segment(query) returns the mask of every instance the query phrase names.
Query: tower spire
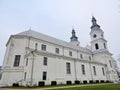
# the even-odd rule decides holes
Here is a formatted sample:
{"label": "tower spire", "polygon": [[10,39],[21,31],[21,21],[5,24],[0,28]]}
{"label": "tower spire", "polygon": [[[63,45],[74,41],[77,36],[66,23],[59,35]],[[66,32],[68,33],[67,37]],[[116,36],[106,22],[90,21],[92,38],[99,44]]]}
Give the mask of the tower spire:
{"label": "tower spire", "polygon": [[78,41],[78,36],[77,38],[76,33],[73,27],[72,32],[72,37],[70,38],[72,42],[73,41]]}
{"label": "tower spire", "polygon": [[72,33],[72,35],[70,39],[70,43],[73,45],[79,46],[80,41],[79,43],[78,38],[78,36],[77,38],[76,33],[73,27],[72,29],[71,35]]}
{"label": "tower spire", "polygon": [[92,24],[91,29],[95,27],[101,28],[100,27],[97,23],[97,21],[95,17],[93,15],[92,18]]}
{"label": "tower spire", "polygon": [[104,33],[102,29],[101,31],[99,24],[98,26],[97,21],[93,15],[92,17],[92,23],[90,35],[91,37],[91,45],[93,53],[95,50],[95,52],[99,51],[97,52],[102,51],[107,51],[107,42],[104,37]]}

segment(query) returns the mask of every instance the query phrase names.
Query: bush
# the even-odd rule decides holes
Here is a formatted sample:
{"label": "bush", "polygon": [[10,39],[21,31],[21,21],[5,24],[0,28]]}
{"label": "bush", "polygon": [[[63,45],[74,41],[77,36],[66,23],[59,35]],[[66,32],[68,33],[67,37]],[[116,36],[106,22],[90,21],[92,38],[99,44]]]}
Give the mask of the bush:
{"label": "bush", "polygon": [[66,85],[69,85],[73,83],[70,81],[65,82],[68,84]]}
{"label": "bush", "polygon": [[13,85],[11,86],[15,87],[19,87],[19,84],[17,83],[13,83]]}
{"label": "bush", "polygon": [[93,80],[90,80],[89,83],[93,83]]}
{"label": "bush", "polygon": [[104,83],[104,80],[101,80],[100,83]]}
{"label": "bush", "polygon": [[42,82],[39,82],[39,86],[45,86],[45,82],[44,81],[40,81]]}
{"label": "bush", "polygon": [[76,84],[80,84],[80,81],[76,80],[75,83]]}
{"label": "bush", "polygon": [[57,85],[57,82],[55,81],[51,81],[51,85]]}
{"label": "bush", "polygon": [[106,83],[110,83],[109,79],[108,81],[107,79]]}
{"label": "bush", "polygon": [[85,81],[83,81],[84,84],[88,84],[87,83],[86,79]]}
{"label": "bush", "polygon": [[99,83],[99,80],[96,80],[96,83]]}

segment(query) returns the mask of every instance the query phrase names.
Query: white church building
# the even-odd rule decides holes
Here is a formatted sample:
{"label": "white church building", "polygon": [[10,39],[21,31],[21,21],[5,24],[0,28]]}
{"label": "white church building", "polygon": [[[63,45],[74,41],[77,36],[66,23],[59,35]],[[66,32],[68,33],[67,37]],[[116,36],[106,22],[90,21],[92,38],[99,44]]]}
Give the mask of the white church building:
{"label": "white church building", "polygon": [[114,82],[118,81],[118,77],[116,72],[114,68],[114,65],[112,55],[108,50],[107,44],[107,40],[104,37],[104,33],[103,31],[97,23],[95,17],[92,17],[92,23],[90,35],[91,39],[91,45],[88,47],[80,47],[79,42],[74,29],[72,31],[72,35],[70,39],[70,42],[63,41],[50,36],[45,35],[34,31],[30,30],[13,35],[11,35],[6,45],[6,51],[2,67],[2,69],[0,77],[0,85],[3,86],[13,86],[13,84],[18,84],[21,86],[32,86],[37,85],[35,86],[40,86],[43,84],[47,85],[56,84],[70,84],[78,82],[83,83],[87,83],[98,82],[96,83],[109,81]]}

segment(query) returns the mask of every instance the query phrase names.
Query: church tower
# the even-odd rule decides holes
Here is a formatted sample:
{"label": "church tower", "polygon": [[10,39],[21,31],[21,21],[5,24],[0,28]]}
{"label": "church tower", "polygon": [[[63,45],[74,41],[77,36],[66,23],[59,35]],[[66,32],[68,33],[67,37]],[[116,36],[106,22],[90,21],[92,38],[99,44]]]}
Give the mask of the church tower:
{"label": "church tower", "polygon": [[91,44],[92,50],[93,52],[102,51],[104,50],[105,52],[107,49],[107,40],[105,40],[104,35],[104,34],[103,30],[101,30],[99,25],[98,25],[96,20],[94,16],[92,18],[92,23],[90,35],[91,37]]}
{"label": "church tower", "polygon": [[79,43],[78,38],[78,36],[77,38],[76,33],[73,27],[72,33],[72,37],[70,39],[70,43],[73,45],[79,46],[80,41]]}
{"label": "church tower", "polygon": [[113,63],[114,61],[112,55],[109,51],[107,45],[107,41],[104,37],[104,33],[102,29],[100,29],[100,27],[97,23],[97,21],[93,15],[92,19],[92,23],[90,35],[91,37],[91,46],[93,54],[93,61],[98,62],[106,65],[104,66],[106,67],[104,67],[107,73],[106,72],[107,80],[108,80],[112,82],[114,81],[114,83],[117,79],[115,78],[118,78],[117,74],[115,70],[114,63]]}

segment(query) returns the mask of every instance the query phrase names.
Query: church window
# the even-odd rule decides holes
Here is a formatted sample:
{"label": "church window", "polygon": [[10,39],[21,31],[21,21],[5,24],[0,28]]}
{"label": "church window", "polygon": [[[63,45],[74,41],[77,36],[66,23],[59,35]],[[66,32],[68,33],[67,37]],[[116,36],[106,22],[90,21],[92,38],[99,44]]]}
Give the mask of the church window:
{"label": "church window", "polygon": [[24,76],[24,82],[26,79],[26,75],[27,73],[25,71]]}
{"label": "church window", "polygon": [[70,63],[67,62],[66,65],[66,72],[67,74],[71,74],[71,68]]}
{"label": "church window", "polygon": [[105,74],[105,72],[103,67],[102,66],[102,72],[104,76]]}
{"label": "church window", "polygon": [[98,43],[96,43],[95,46],[96,50],[99,49]]}
{"label": "church window", "polygon": [[59,53],[59,48],[55,48],[55,52],[58,53]]}
{"label": "church window", "polygon": [[41,50],[46,51],[46,45],[42,44],[41,46]]}
{"label": "church window", "polygon": [[81,54],[80,53],[80,58],[83,59],[83,55]]}
{"label": "church window", "polygon": [[28,64],[28,57],[26,60],[26,67]]}
{"label": "church window", "polygon": [[37,50],[38,44],[39,43],[35,43],[35,50]]}
{"label": "church window", "polygon": [[106,44],[104,42],[104,47],[106,50]]}
{"label": "church window", "polygon": [[43,57],[43,65],[47,65],[47,60],[48,58],[47,57]]}
{"label": "church window", "polygon": [[93,38],[96,38],[98,36],[95,34],[94,33]]}
{"label": "church window", "polygon": [[101,37],[103,37],[103,34],[101,34]]}
{"label": "church window", "polygon": [[112,68],[112,63],[110,59],[109,62],[109,63]]}
{"label": "church window", "polygon": [[0,81],[2,77],[2,73],[0,73]]}
{"label": "church window", "polygon": [[20,59],[21,55],[15,55],[14,66],[14,67],[18,67],[20,62]]}
{"label": "church window", "polygon": [[45,80],[47,79],[47,71],[46,73],[44,70],[42,79]]}
{"label": "church window", "polygon": [[89,60],[91,60],[91,56],[89,56]]}
{"label": "church window", "polygon": [[85,65],[81,65],[82,73],[84,76],[85,74]]}
{"label": "church window", "polygon": [[96,69],[94,65],[93,68],[94,75],[96,75]]}
{"label": "church window", "polygon": [[69,51],[69,56],[72,56],[72,51]]}

